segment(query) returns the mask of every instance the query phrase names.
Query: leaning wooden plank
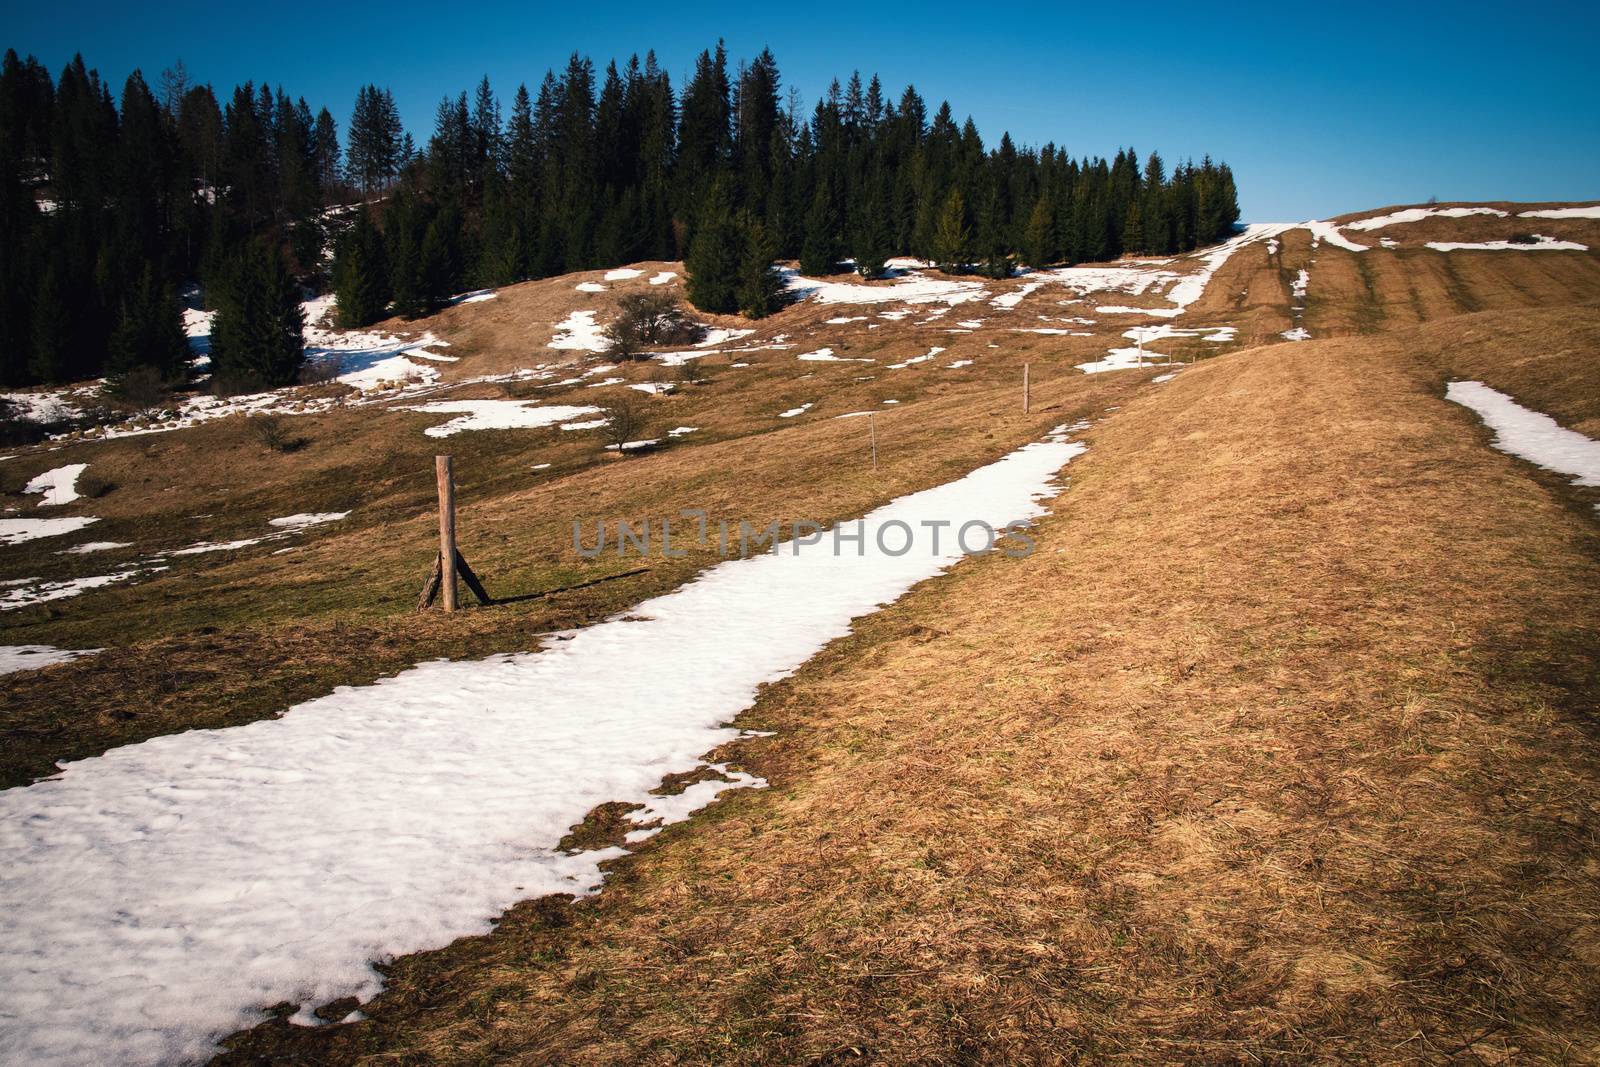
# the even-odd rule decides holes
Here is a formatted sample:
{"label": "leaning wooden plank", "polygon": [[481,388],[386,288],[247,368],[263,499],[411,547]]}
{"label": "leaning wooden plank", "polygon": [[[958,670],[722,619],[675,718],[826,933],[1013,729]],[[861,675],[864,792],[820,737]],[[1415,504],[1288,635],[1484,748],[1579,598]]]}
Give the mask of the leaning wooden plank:
{"label": "leaning wooden plank", "polygon": [[429,577],[425,583],[418,601],[416,610],[419,612],[427,609],[432,603],[436,597],[440,588],[442,577],[442,559],[436,554],[434,564]]}

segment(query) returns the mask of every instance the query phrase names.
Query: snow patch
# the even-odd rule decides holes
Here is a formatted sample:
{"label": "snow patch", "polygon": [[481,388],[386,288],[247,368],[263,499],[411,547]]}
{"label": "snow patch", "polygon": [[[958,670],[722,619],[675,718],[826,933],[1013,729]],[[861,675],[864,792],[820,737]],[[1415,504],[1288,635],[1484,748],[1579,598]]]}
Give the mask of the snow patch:
{"label": "snow patch", "polygon": [[[140,575],[143,571],[134,567],[113,574],[55,581],[28,580],[29,584],[13,586],[0,595],[0,611],[19,609],[40,603],[73,597],[90,590],[125,581]],[[5,828],[0,824],[0,841],[4,838]],[[0,1032],[4,1031],[4,1021],[0,1018]],[[149,570],[165,570],[164,566]]]}
{"label": "snow patch", "polygon": [[559,332],[547,346],[552,349],[599,352],[607,349],[609,344],[596,320],[596,311],[575,310],[563,321],[555,326]]}
{"label": "snow patch", "polygon": [[1542,235],[1532,235],[1535,239],[1531,242],[1521,242],[1504,240],[1487,242],[1427,242],[1426,247],[1433,250],[1444,252],[1466,250],[1511,250],[1520,251],[1543,250],[1587,251],[1589,246],[1577,242],[1560,240]]}
{"label": "snow patch", "polygon": [[311,527],[341,520],[348,516],[349,511],[341,512],[315,513],[302,513],[270,519],[268,525],[297,531]]}
{"label": "snow patch", "polygon": [[526,429],[541,428],[580,416],[598,413],[599,408],[591,406],[565,405],[539,406],[528,400],[462,400],[458,401],[439,401],[404,409],[432,414],[454,414],[458,417],[442,424],[430,427],[424,431],[427,436],[440,438],[467,431],[503,429]]}
{"label": "snow patch", "polygon": [[1302,225],[1312,233],[1314,248],[1321,240],[1347,251],[1364,252],[1370,247],[1358,244],[1345,237],[1338,225],[1330,222],[1320,221],[1310,221]]}
{"label": "snow patch", "polygon": [[926,354],[910,358],[900,363],[888,365],[887,369],[899,369],[930,361],[947,349],[934,345]]}
{"label": "snow patch", "polygon": [[99,520],[94,517],[71,517],[67,518],[0,518],[0,544],[13,545],[44,537],[58,536],[77,531]]}
{"label": "snow patch", "polygon": [[1447,384],[1446,398],[1473,410],[1494,433],[1493,447],[1517,456],[1545,469],[1571,477],[1577,486],[1600,486],[1600,442],[1562,426],[1549,416],[1518,404],[1508,395],[1477,381],[1452,381]]}
{"label": "snow patch", "polygon": [[96,654],[104,649],[67,650],[45,645],[0,645],[0,675],[36,669],[55,664],[69,662],[75,659]]}
{"label": "snow patch", "polygon": [[1372,217],[1342,224],[1344,229],[1360,231],[1371,231],[1394,225],[1418,222],[1430,217],[1457,218],[1479,215],[1506,217],[1507,212],[1487,207],[1458,207],[1444,208],[1420,207],[1405,209],[1385,215]]}
{"label": "snow patch", "polygon": [[982,298],[988,293],[981,283],[932,278],[914,271],[894,280],[889,284],[874,285],[827,281],[804,277],[792,268],[780,268],[787,288],[801,299],[811,299],[822,304],[867,304],[893,302],[912,304],[942,303],[951,306]]}
{"label": "snow patch", "polygon": [[1519,212],[1519,217],[1551,219],[1600,219],[1600,204],[1594,205],[1549,209],[1539,209]]}
{"label": "snow patch", "polygon": [[38,506],[58,506],[67,504],[81,498],[76,489],[76,481],[88,467],[87,463],[68,465],[43,472],[28,482],[23,489],[24,494],[44,494]]}
{"label": "snow patch", "polygon": [[107,541],[98,541],[96,542],[89,542],[70,548],[62,550],[57,554],[68,554],[79,555],[129,547],[134,543]]}

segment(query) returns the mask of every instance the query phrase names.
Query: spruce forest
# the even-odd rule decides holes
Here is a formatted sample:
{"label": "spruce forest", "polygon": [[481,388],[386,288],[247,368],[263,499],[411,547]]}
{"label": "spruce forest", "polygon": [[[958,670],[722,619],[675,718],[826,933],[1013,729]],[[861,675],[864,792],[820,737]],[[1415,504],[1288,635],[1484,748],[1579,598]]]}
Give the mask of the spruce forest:
{"label": "spruce forest", "polygon": [[911,86],[892,98],[876,78],[835,82],[807,114],[769,51],[732,68],[722,44],[701,54],[680,91],[651,54],[603,70],[578,55],[503,106],[488,81],[439,104],[428,144],[415,146],[387,89],[364,87],[342,132],[332,112],[263,83],[246,82],[223,96],[172,67],[153,86],[135,71],[114,100],[111,86],[77,57],[55,79],[35,60],[7,51],[0,79],[0,381],[8,385],[93,378],[183,385],[191,364],[181,319],[183,301],[219,311],[212,347],[212,387],[224,392],[288,384],[301,372],[301,297],[334,288],[342,327],[427,314],[465,290],[650,259],[685,260],[689,300],[703,311],[763,316],[782,306],[784,284],[773,263],[796,259],[801,273],[881,275],[889,257],[910,254],[950,272],[1006,277],[1016,269],[1185,251],[1229,235],[1239,215],[1233,174],[1219,161],[1166,163],[1155,153],[1075,158],[1059,146],[1018,147],[1007,134],[987,148],[970,118],[959,125],[949,102],[932,110]]}

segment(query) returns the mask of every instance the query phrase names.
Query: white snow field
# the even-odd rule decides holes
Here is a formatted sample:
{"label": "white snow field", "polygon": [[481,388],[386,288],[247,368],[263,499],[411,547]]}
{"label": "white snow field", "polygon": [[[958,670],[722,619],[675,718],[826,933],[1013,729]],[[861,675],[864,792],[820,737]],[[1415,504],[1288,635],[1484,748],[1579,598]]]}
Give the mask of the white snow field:
{"label": "white snow field", "polygon": [[45,602],[74,597],[87,591],[126,581],[144,574],[167,569],[159,566],[145,569],[135,566],[111,574],[72,579],[56,580],[29,579],[22,582],[7,583],[8,587],[0,596],[0,611],[14,610]]}
{"label": "white snow field", "polygon": [[590,351],[595,352],[604,351],[609,343],[603,333],[603,329],[596,321],[596,312],[576,310],[569,314],[568,318],[555,326],[560,331],[547,346],[552,349]]}
{"label": "white snow field", "polygon": [[1549,416],[1516,403],[1511,397],[1477,381],[1453,381],[1447,384],[1446,398],[1474,411],[1494,433],[1493,446],[1544,468],[1571,477],[1578,486],[1600,486],[1600,442],[1562,426]]}
{"label": "white snow field", "polygon": [[443,414],[454,414],[459,416],[442,424],[426,428],[423,433],[431,437],[446,437],[460,432],[480,430],[540,428],[580,417],[599,413],[600,409],[592,406],[564,405],[540,406],[528,400],[486,400],[438,401],[412,407],[406,410]]}
{"label": "white snow field", "polygon": [[1458,218],[1479,215],[1506,217],[1506,211],[1485,207],[1454,207],[1450,208],[1410,208],[1380,216],[1371,217],[1343,224],[1344,229],[1363,231],[1375,230],[1398,224],[1413,223],[1431,217]]}
{"label": "white snow field", "polygon": [[41,645],[0,645],[0,675],[35,669],[58,663],[64,663],[82,657],[99,653],[101,649],[70,650]]}
{"label": "white snow field", "polygon": [[56,468],[42,473],[29,481],[23,489],[24,494],[43,494],[38,506],[60,506],[81,498],[76,489],[76,481],[88,467],[88,463],[79,463]]}
{"label": "white snow field", "polygon": [[1353,242],[1343,235],[1339,225],[1334,223],[1314,220],[1301,225],[1312,233],[1314,248],[1318,242],[1324,241],[1345,250],[1355,252],[1364,252],[1370,247]]}
{"label": "white snow field", "polygon": [[[265,1007],[287,1000],[308,1008],[348,995],[370,998],[382,984],[373,962],[488,931],[492,920],[517,901],[552,893],[593,892],[615,847],[570,856],[555,849],[569,827],[607,800],[650,805],[635,821],[679,819],[720,789],[763,784],[746,774],[672,799],[650,794],[666,775],[700,767],[705,753],[742,735],[727,723],[753,702],[760,685],[789,675],[851,625],[959,560],[958,529],[976,519],[996,527],[1041,515],[1056,473],[1085,447],[1056,433],[948,484],[897,499],[862,519],[863,541],[786,542],[778,551],[719,564],[673,593],[644,602],[622,617],[549,640],[543,650],[466,662],[430,661],[368,687],[343,687],[266,722],[165,736],[65,765],[58,776],[0,794],[0,1048],[7,1063],[167,1064],[208,1058],[220,1037],[266,1018]],[[900,522],[918,531],[912,549],[895,556],[904,541]],[[948,522],[935,542],[929,522]]]}
{"label": "white snow field", "polygon": [[1505,240],[1486,242],[1427,242],[1426,247],[1433,250],[1443,252],[1469,250],[1508,250],[1515,251],[1548,250],[1587,251],[1589,246],[1578,242],[1560,240],[1542,235],[1532,235],[1535,240],[1522,242]]}
{"label": "white snow field", "polygon": [[1600,219],[1600,204],[1583,206],[1551,209],[1539,209],[1520,212],[1518,217],[1533,218],[1558,219]]}
{"label": "white snow field", "polygon": [[68,517],[64,518],[0,518],[0,545],[12,545],[43,537],[58,536],[77,531],[97,521],[95,517]]}

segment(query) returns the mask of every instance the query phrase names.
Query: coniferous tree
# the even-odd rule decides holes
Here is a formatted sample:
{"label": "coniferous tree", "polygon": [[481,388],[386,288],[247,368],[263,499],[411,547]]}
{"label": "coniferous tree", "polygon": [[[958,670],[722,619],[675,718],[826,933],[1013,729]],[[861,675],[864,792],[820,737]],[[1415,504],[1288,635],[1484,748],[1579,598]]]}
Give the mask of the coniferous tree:
{"label": "coniferous tree", "polygon": [[971,236],[966,219],[966,208],[959,189],[952,187],[939,214],[932,242],[932,259],[939,268],[949,273],[958,273],[964,270],[970,256]]}
{"label": "coniferous tree", "polygon": [[760,219],[749,211],[741,217],[744,245],[736,297],[739,311],[751,318],[762,318],[775,312],[783,306],[784,281],[774,267],[777,247]]}
{"label": "coniferous tree", "polygon": [[699,222],[685,262],[687,295],[691,303],[702,310],[717,313],[731,313],[738,310],[738,293],[743,255],[739,229],[732,216],[726,179],[720,179],[713,184],[699,213]]}
{"label": "coniferous tree", "polygon": [[114,381],[141,367],[146,368],[170,386],[187,380],[191,353],[183,325],[181,309],[173,285],[158,281],[153,268],[147,266],[136,283],[125,292],[120,306],[117,324],[111,338],[106,371]]}
{"label": "coniferous tree", "polygon": [[1035,202],[1028,219],[1025,248],[1028,264],[1036,269],[1040,269],[1058,259],[1055,246],[1056,223],[1054,209],[1051,201],[1047,195],[1041,195]]}
{"label": "coniferous tree", "polygon": [[839,253],[838,231],[839,223],[834,190],[824,183],[818,186],[806,216],[804,242],[801,249],[800,266],[802,272],[811,275],[831,275],[837,268]]}
{"label": "coniferous tree", "polygon": [[354,224],[341,238],[335,272],[337,309],[339,325],[345,328],[361,328],[385,317],[390,297],[389,265],[382,234],[373,223],[367,207],[363,204],[357,210]]}
{"label": "coniferous tree", "polygon": [[62,267],[53,261],[41,276],[32,308],[32,352],[28,370],[33,381],[60,381],[66,378],[73,363],[74,324],[69,292]]}
{"label": "coniferous tree", "polygon": [[299,290],[277,246],[259,238],[248,243],[219,280],[211,338],[213,381],[218,392],[239,392],[271,388],[294,382],[304,361],[304,317]]}

